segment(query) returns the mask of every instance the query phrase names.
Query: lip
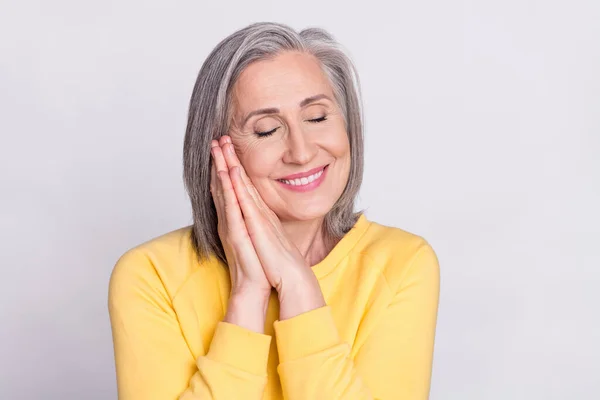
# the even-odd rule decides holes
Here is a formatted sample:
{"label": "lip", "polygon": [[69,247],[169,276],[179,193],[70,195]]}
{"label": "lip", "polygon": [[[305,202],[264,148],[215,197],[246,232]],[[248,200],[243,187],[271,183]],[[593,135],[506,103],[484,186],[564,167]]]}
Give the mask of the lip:
{"label": "lip", "polygon": [[324,169],[328,164],[324,164],[319,167],[314,168],[305,172],[298,173],[279,178],[277,179],[287,180],[291,180],[310,176]]}
{"label": "lip", "polygon": [[[315,189],[320,186],[325,179],[328,173],[329,168],[329,164],[323,167],[323,172],[318,178],[311,182],[305,185],[293,186],[295,185],[286,184],[280,180],[276,181],[286,189],[295,192],[309,192]],[[310,170],[313,171],[318,172],[321,170],[318,168],[315,170]],[[294,175],[289,175],[292,176]]]}

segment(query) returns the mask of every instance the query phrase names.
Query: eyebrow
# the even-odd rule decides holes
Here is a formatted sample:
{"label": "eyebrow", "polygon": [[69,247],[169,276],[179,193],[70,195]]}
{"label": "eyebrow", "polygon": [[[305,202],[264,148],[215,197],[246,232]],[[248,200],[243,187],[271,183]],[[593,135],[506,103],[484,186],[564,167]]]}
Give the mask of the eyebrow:
{"label": "eyebrow", "polygon": [[[281,111],[277,108],[264,108],[262,109],[255,110],[251,112],[244,118],[241,126],[245,126],[245,125],[250,118],[256,115],[267,114],[276,114]],[[302,108],[308,105],[321,99],[326,99],[332,101],[330,97],[325,94],[318,94],[313,96],[306,98],[299,103],[299,107]]]}

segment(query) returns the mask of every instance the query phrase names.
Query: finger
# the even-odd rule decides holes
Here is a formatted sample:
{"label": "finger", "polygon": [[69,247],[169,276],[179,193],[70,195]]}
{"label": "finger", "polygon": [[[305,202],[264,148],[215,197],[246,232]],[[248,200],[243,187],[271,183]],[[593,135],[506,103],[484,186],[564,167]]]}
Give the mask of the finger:
{"label": "finger", "polygon": [[231,142],[227,142],[221,146],[222,152],[228,167],[230,169],[234,167],[240,167],[242,179],[246,185],[252,184],[235,152],[235,148]]}
{"label": "finger", "polygon": [[217,171],[217,174],[221,183],[221,188],[223,196],[223,200],[225,219],[228,229],[228,233],[235,239],[242,239],[247,232],[245,223],[235,190],[233,186],[228,172],[224,171]]}
{"label": "finger", "polygon": [[232,143],[231,138],[229,135],[224,135],[220,137],[218,142],[220,146],[222,146],[226,143]]}
{"label": "finger", "polygon": [[247,224],[248,232],[252,231],[256,232],[257,226],[249,226],[249,224],[254,225],[255,222],[260,220],[260,209],[251,195],[246,184],[243,181],[241,175],[241,168],[238,166],[232,168],[230,174],[231,180],[240,209]]}
{"label": "finger", "polygon": [[220,146],[216,146],[211,148],[211,155],[213,156],[213,160],[215,164],[217,172],[219,171],[223,171],[227,172],[229,170],[228,169],[222,150]]}
{"label": "finger", "polygon": [[233,185],[243,217],[245,225],[248,235],[258,257],[262,261],[269,261],[273,248],[273,244],[283,239],[277,236],[278,230],[268,229],[271,225],[265,215],[255,203],[242,180],[240,167],[234,167],[230,174]]}
{"label": "finger", "polygon": [[230,170],[235,167],[238,167],[240,170],[241,178],[243,182],[246,186],[250,195],[255,202],[257,206],[263,209],[267,206],[262,199],[251,180],[246,173],[245,170],[235,152],[234,146],[231,141],[227,141],[221,148],[225,158],[227,165]]}
{"label": "finger", "polygon": [[242,166],[235,152],[235,148],[229,135],[223,135],[219,140],[219,145],[221,149],[228,167],[230,169],[235,166]]}
{"label": "finger", "polygon": [[[235,148],[232,142],[231,137],[227,135],[223,135],[219,140],[219,145],[222,149],[225,159],[229,168],[236,166],[241,166],[241,163],[235,151]],[[241,177],[247,178],[244,170]]]}
{"label": "finger", "polygon": [[222,150],[226,161],[229,168],[232,168],[236,166],[241,166],[241,163],[235,152],[235,148],[231,142],[225,142],[221,147]]}
{"label": "finger", "polygon": [[231,285],[231,290],[234,291],[244,287],[249,283],[257,283],[261,284],[265,278],[265,274],[260,260],[248,231],[240,208],[235,199],[235,194],[229,178],[229,174],[223,171],[216,172],[223,184],[225,196],[228,204],[225,208],[225,214],[226,226],[219,235],[224,247],[227,263],[230,269]]}
{"label": "finger", "polygon": [[235,148],[229,135],[223,135],[218,141],[228,169],[230,170],[235,167],[239,167],[242,181],[246,187],[247,191],[257,207],[262,211],[264,216],[270,221],[275,217],[275,215],[266,204],[258,192],[258,191],[246,173],[235,151]]}
{"label": "finger", "polygon": [[211,193],[217,214],[217,216],[220,221],[224,221],[224,210],[223,197],[220,179],[219,180],[214,162],[213,162],[211,166]]}
{"label": "finger", "polygon": [[211,156],[211,161],[210,166],[211,164],[211,169],[210,174],[211,174],[210,178],[210,182],[209,186],[211,194],[214,196],[216,192],[217,188],[217,183],[215,165],[213,160],[212,159],[212,153]]}

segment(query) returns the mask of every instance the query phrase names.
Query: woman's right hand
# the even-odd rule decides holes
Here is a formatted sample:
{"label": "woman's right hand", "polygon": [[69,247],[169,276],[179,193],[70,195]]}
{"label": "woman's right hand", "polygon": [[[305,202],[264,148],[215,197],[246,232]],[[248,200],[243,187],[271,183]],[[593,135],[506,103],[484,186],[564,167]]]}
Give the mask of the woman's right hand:
{"label": "woman's right hand", "polygon": [[231,291],[227,313],[224,320],[258,332],[264,332],[264,320],[272,287],[266,276],[248,233],[229,174],[229,170],[221,148],[225,144],[214,140],[211,143],[211,150],[212,160],[210,189],[218,216],[218,232],[226,255],[231,281]]}

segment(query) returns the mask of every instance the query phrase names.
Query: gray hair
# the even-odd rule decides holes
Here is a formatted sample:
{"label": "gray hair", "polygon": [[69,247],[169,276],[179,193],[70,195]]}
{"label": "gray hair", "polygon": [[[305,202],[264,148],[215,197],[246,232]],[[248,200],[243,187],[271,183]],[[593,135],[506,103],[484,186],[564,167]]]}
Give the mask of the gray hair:
{"label": "gray hair", "polygon": [[323,71],[330,81],[335,98],[343,114],[350,145],[351,162],[349,178],[343,193],[324,218],[322,230],[326,243],[337,243],[354,225],[363,211],[354,212],[354,201],[361,186],[363,173],[363,121],[360,85],[355,66],[340,45],[326,30],[319,28],[308,28],[297,32],[285,24],[265,22],[251,24],[223,39],[211,52],[201,67],[191,97],[183,151],[184,181],[192,205],[193,221],[192,241],[200,261],[215,255],[226,264],[226,259],[217,229],[217,214],[210,190],[211,165],[210,144],[213,139],[217,140],[229,131],[233,107],[231,94],[234,85],[243,70],[251,63],[272,58],[285,51],[298,51],[313,55],[319,60]]}

